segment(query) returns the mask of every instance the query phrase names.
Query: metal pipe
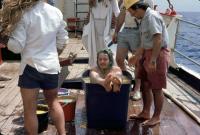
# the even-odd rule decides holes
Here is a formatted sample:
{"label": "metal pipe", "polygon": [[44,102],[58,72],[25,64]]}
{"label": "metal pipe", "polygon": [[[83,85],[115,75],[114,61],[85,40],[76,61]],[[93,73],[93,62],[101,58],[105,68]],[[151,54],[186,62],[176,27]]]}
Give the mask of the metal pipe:
{"label": "metal pipe", "polygon": [[199,66],[200,66],[200,63],[197,62],[187,56],[186,56],[182,53],[175,49],[174,48],[174,52],[175,52],[179,54],[190,61]]}
{"label": "metal pipe", "polygon": [[178,34],[175,35],[185,40],[189,41],[194,44],[200,46],[200,44],[197,43],[189,39],[182,36]]}
{"label": "metal pipe", "polygon": [[200,24],[193,23],[185,20],[179,19],[180,21],[190,24],[199,28],[200,28]]}

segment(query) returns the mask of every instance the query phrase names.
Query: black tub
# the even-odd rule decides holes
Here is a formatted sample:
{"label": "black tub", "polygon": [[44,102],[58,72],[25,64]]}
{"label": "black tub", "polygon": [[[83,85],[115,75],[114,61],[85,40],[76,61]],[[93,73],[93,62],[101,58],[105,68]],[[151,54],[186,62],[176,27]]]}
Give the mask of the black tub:
{"label": "black tub", "polygon": [[89,83],[89,70],[87,70],[87,71],[83,73],[83,87],[86,92],[86,101],[87,121],[87,127],[89,128],[102,129],[124,129],[126,126],[127,121],[128,105],[129,94],[131,87],[131,82],[132,78],[130,74],[131,73],[126,72],[122,73],[126,76],[126,80],[125,82],[123,78],[123,83],[121,87],[121,89],[119,93],[110,92],[106,92],[104,88],[105,87],[100,86],[102,85]]}

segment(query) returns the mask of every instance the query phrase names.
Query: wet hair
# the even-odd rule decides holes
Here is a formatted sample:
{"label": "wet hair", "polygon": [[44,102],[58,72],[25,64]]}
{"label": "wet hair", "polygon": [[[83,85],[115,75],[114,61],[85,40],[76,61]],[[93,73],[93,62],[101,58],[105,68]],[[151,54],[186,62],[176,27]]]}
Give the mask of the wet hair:
{"label": "wet hair", "polygon": [[106,54],[107,54],[109,59],[109,63],[108,68],[111,68],[112,67],[114,63],[113,54],[111,50],[109,49],[102,49],[104,50],[100,50],[97,54],[97,66],[100,68],[98,61],[99,56],[101,53]]}
{"label": "wet hair", "polygon": [[1,28],[1,36],[10,36],[11,32],[13,32],[15,29],[17,24],[21,19],[25,11],[33,7],[39,0],[8,0],[3,2],[3,6],[0,12]]}
{"label": "wet hair", "polygon": [[131,9],[135,10],[140,8],[141,9],[146,10],[149,6],[149,4],[144,2],[145,1],[141,0],[137,2],[130,7]]}

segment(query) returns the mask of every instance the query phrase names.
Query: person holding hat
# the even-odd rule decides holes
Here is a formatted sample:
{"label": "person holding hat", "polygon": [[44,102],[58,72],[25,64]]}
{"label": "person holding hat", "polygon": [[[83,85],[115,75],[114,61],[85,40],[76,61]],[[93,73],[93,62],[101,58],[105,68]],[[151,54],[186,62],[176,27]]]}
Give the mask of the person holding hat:
{"label": "person holding hat", "polygon": [[[148,120],[143,124],[146,126],[152,126],[160,123],[160,116],[164,101],[164,97],[162,89],[166,87],[166,79],[167,71],[169,60],[169,55],[170,53],[168,49],[167,50],[169,44],[168,41],[168,35],[166,27],[162,17],[157,11],[155,11],[148,7],[148,5],[141,1],[137,0],[125,0],[125,6],[132,16],[134,16],[139,19],[141,19],[140,34],[141,32],[141,46],[137,54],[142,57],[139,61],[139,69],[138,76],[141,80],[141,87],[143,99],[143,104],[144,104],[142,112],[138,115],[133,115],[129,118]],[[153,99],[155,108],[154,112],[152,117],[150,117],[150,110]],[[139,58],[141,57],[136,57]]]}

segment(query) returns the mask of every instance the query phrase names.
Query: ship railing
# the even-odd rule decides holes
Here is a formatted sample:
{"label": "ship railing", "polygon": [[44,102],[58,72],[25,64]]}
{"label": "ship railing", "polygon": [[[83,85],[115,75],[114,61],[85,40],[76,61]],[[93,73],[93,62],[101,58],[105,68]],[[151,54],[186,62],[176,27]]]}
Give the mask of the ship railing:
{"label": "ship railing", "polygon": [[195,23],[190,22],[186,20],[183,20],[181,15],[171,15],[173,16],[169,15],[163,14],[162,15],[166,24],[169,35],[169,45],[171,50],[170,65],[171,67],[175,68],[179,68],[179,66],[176,61],[175,57],[175,53],[179,54],[180,55],[184,58],[190,61],[196,65],[200,66],[200,63],[199,63],[193,59],[187,56],[181,52],[176,49],[176,44],[177,38],[181,38],[181,39],[189,41],[189,42],[193,44],[191,45],[200,46],[200,44],[190,39],[184,37],[179,34],[180,24],[180,23],[184,22],[182,23],[187,23],[188,25],[192,25],[193,27],[197,27],[198,30],[200,27],[200,25]]}
{"label": "ship railing", "polygon": [[[176,46],[174,49],[174,52],[179,54],[180,55],[184,58],[197,65],[200,67],[200,63],[189,57],[184,54],[176,49]],[[176,35],[177,37],[187,41],[191,43],[190,45],[197,46],[199,46],[200,48],[200,44],[188,38],[181,36],[177,31]],[[185,23],[188,25],[192,25],[190,26],[195,27],[198,29],[200,29],[200,25],[195,23],[193,23],[189,21],[181,19],[179,19],[180,22]]]}

